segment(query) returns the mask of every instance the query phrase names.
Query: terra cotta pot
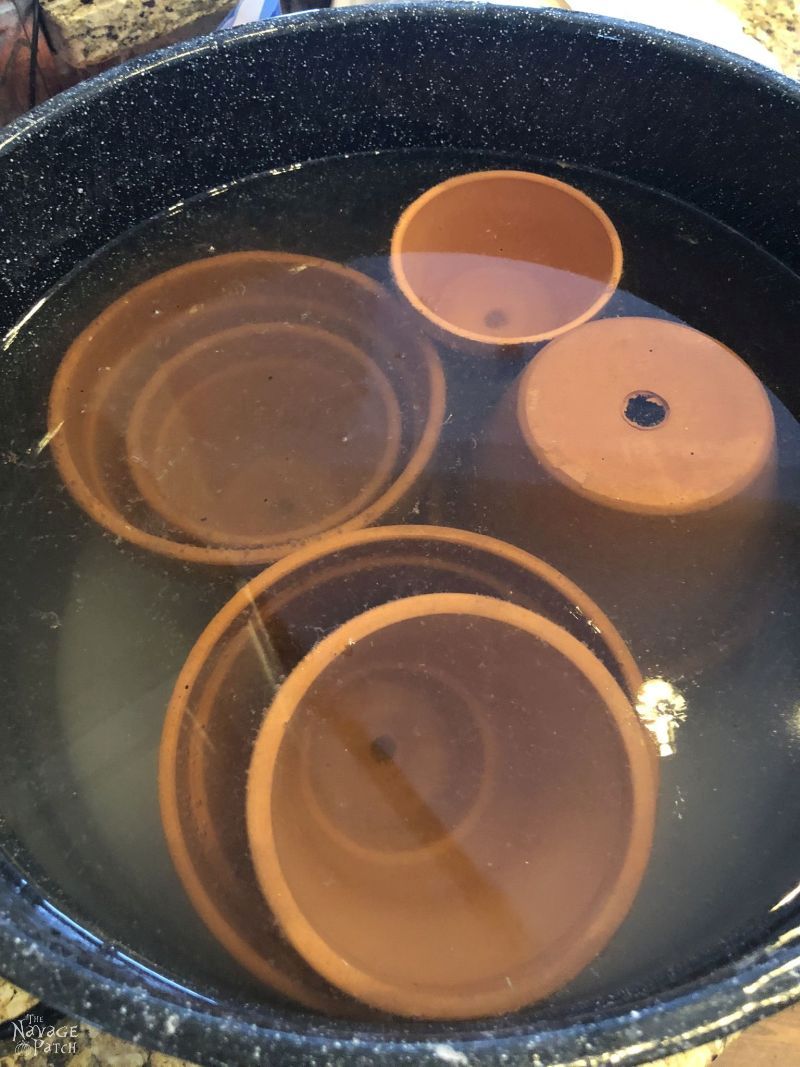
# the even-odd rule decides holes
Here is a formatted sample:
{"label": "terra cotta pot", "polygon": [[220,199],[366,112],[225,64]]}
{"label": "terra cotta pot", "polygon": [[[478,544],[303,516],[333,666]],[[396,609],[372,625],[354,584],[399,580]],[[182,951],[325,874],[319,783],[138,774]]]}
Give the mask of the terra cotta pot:
{"label": "terra cotta pot", "polygon": [[255,566],[272,561],[316,535],[370,525],[399,505],[433,454],[444,412],[444,380],[438,358],[407,320],[402,306],[367,276],[322,259],[272,252],[241,252],[191,262],[154,278],[116,300],[76,339],[62,361],[52,387],[49,416],[53,451],[61,476],[80,505],[111,532],[145,548],[186,561]]}
{"label": "terra cotta pot", "polygon": [[[507,1012],[546,996],[575,976],[603,948],[630,908],[650,854],[658,775],[650,742],[622,688],[585,645],[546,618],[495,597],[443,592],[390,601],[352,619],[315,646],[281,685],[265,717],[254,748],[248,781],[247,822],[252,859],[261,888],[291,943],[331,983],[376,1008],[410,1016],[467,1018]],[[303,800],[306,785],[339,824],[370,847],[354,852],[324,830]],[[385,854],[401,854],[404,864],[386,864]]]}
{"label": "terra cotta pot", "polygon": [[631,317],[595,321],[549,343],[534,358],[487,425],[475,493],[485,498],[504,536],[566,570],[601,603],[626,636],[648,674],[666,672],[672,680],[697,669],[736,644],[730,626],[757,625],[759,595],[757,558],[769,520],[776,462],[776,434],[771,406],[763,385],[745,363],[725,345],[687,326],[662,320]]}
{"label": "terra cotta pot", "polygon": [[567,331],[597,314],[614,293],[622,271],[622,247],[612,222],[598,204],[572,185],[537,173],[503,170],[472,173],[450,178],[425,192],[403,211],[392,236],[391,261],[395,280],[402,294],[435,330],[481,346],[510,346],[546,340]]}
{"label": "terra cotta pot", "polygon": [[[258,889],[249,854],[245,823],[245,785],[252,747],[265,713],[284,679],[316,643],[368,609],[394,598],[425,594],[458,593],[501,598],[552,620],[589,649],[633,702],[643,678],[623,642],[601,610],[574,585],[547,564],[495,539],[460,530],[420,526],[397,526],[354,532],[317,541],[281,560],[243,587],[211,622],[196,643],[175,686],[164,725],[159,758],[159,787],[164,831],[176,869],[195,908],[218,939],[238,961],[263,982],[305,1003],[320,1006],[335,996],[280,937],[271,912]],[[305,794],[318,833],[341,845],[344,840],[353,853],[374,850],[374,839],[350,831],[347,819],[331,819],[324,791]],[[452,672],[443,672],[440,685],[460,690],[480,734],[480,708]],[[480,793],[453,798],[457,809],[469,818],[478,814],[484,801]],[[441,762],[427,763],[420,770],[433,781],[442,780]],[[396,680],[388,677],[385,695],[391,695]]]}

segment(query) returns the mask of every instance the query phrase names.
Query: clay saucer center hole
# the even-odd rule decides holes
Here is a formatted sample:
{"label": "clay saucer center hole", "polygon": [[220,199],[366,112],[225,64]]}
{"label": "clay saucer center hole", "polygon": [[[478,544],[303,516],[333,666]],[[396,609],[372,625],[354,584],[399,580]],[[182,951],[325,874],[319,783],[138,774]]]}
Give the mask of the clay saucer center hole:
{"label": "clay saucer center hole", "polygon": [[653,392],[645,390],[637,390],[626,397],[623,410],[623,416],[628,423],[638,429],[652,429],[661,425],[667,418],[669,414],[669,405],[662,397]]}
{"label": "clay saucer center hole", "polygon": [[397,746],[395,741],[390,735],[381,735],[372,741],[370,747],[371,754],[374,760],[379,763],[385,763],[393,759]]}
{"label": "clay saucer center hole", "polygon": [[508,315],[500,308],[495,308],[488,311],[484,318],[484,322],[487,327],[491,329],[498,329],[507,325],[508,321]]}

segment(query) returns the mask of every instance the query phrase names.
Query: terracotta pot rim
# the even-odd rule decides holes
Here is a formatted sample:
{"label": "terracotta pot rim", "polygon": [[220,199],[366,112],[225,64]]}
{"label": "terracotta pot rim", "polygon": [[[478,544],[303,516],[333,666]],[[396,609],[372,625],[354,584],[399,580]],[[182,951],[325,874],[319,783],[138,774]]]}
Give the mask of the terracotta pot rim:
{"label": "terracotta pot rim", "polygon": [[[642,683],[642,675],[631,653],[608,616],[583,590],[554,567],[543,560],[498,538],[455,527],[438,526],[429,524],[385,525],[384,526],[329,534],[286,555],[261,572],[235,593],[208,623],[196,641],[179,676],[179,682],[191,683],[218,640],[244,611],[250,609],[260,596],[288,574],[309,563],[342,549],[390,540],[407,541],[435,539],[483,549],[541,577],[572,601],[590,622],[596,619],[610,649],[620,666],[631,696],[635,696]],[[174,697],[181,697],[181,688],[176,687]]]}
{"label": "terracotta pot rim", "polygon": [[[773,428],[771,447],[765,451],[756,478],[745,483],[737,483],[711,497],[683,507],[640,504],[634,507],[625,501],[618,501],[581,486],[579,495],[603,507],[632,514],[655,516],[670,516],[696,514],[729,502],[764,475],[769,476],[775,461],[777,443],[774,416],[766,391],[763,390],[764,413]],[[548,352],[556,349],[559,344],[576,339],[556,338],[542,349],[521,374],[517,390],[516,415],[518,425],[527,447],[548,474],[571,491],[578,492],[575,481],[550,463],[534,437],[525,408],[525,399],[530,380],[536,373],[537,362]],[[743,359],[728,346],[707,334],[686,324],[644,316],[620,316],[583,324],[580,329],[586,332],[609,329],[610,325],[622,322],[648,326],[657,323],[676,331],[694,334],[710,340],[730,354],[732,358],[752,371]]]}
{"label": "terracotta pot rim", "polygon": [[241,934],[229,920],[198,871],[184,833],[176,789],[177,781],[173,769],[177,761],[181,719],[173,715],[170,723],[172,700],[167,712],[160,742],[158,760],[158,787],[161,824],[167,848],[181,884],[204,925],[233,958],[251,974],[269,987],[313,1009],[324,1011],[330,1009],[330,999],[310,994],[308,988],[271,963],[267,956],[253,947],[249,940]]}
{"label": "terracotta pot rim", "polygon": [[[78,505],[92,518],[112,534],[149,551],[184,562],[215,565],[256,566],[272,563],[294,547],[289,543],[278,549],[273,547],[246,549],[208,547],[181,542],[147,532],[127,522],[117,510],[98,498],[91,486],[87,485],[64,437],[59,431],[67,416],[67,405],[71,382],[91,338],[87,335],[92,327],[101,328],[112,318],[117,304],[129,294],[124,294],[100,314],[73,342],[58,368],[51,388],[48,410],[48,429],[52,433],[51,450],[62,479]],[[341,525],[328,531],[328,535],[360,529],[375,522],[399,502],[421,474],[436,448],[445,412],[446,385],[442,366],[434,347],[423,338],[414,338],[427,369],[430,401],[422,433],[404,468],[381,496],[362,512]],[[270,251],[249,251],[228,253],[186,263],[150,278],[135,289],[144,295],[159,291],[166,279],[189,270],[203,272],[215,270],[230,260],[264,263],[281,263],[318,268],[346,278],[380,299],[390,296],[385,288],[367,276],[346,266],[317,257]]]}
{"label": "terracotta pot rim", "polygon": [[[248,777],[247,798],[247,827],[252,859],[259,885],[291,943],[315,970],[339,988],[370,1005],[396,1014],[444,1018],[459,1018],[507,1012],[551,993],[592,960],[627,915],[648,862],[654,827],[658,772],[640,723],[626,695],[610,673],[586,646],[557,624],[519,605],[477,594],[441,593],[411,597],[377,606],[345,623],[315,646],[283,682],[256,739]],[[549,975],[540,960],[529,974],[517,975],[512,987],[498,993],[471,989],[459,994],[420,986],[399,987],[359,968],[332,949],[303,913],[283,875],[272,826],[272,778],[285,729],[301,700],[310,687],[350,644],[399,622],[439,614],[471,615],[512,625],[553,647],[579,670],[601,698],[624,746],[632,791],[631,818],[627,846],[613,884],[605,887],[589,918],[583,918],[584,937],[561,946]]]}
{"label": "terracotta pot rim", "polygon": [[[618,664],[630,698],[634,700],[643,680],[632,654],[607,616],[580,588],[549,564],[510,544],[489,536],[455,528],[426,525],[402,525],[377,527],[329,535],[289,554],[263,571],[235,593],[208,623],[194,644],[181,670],[165,713],[158,758],[158,787],[161,818],[168,850],[181,882],[206,926],[239,962],[258,978],[276,985],[274,973],[268,964],[231,925],[198,872],[183,830],[175,770],[186,707],[203,667],[216,646],[243,613],[250,611],[264,593],[300,568],[339,550],[391,541],[413,542],[433,539],[482,549],[540,577],[572,602],[579,612],[601,630],[605,643]],[[287,990],[289,994],[308,1004],[308,995]],[[655,748],[651,745],[654,764],[656,760]]]}
{"label": "terracotta pot rim", "polygon": [[[267,322],[246,324],[228,328],[192,344],[161,365],[149,379],[132,407],[126,436],[129,467],[134,481],[149,506],[164,517],[172,526],[198,539],[205,536],[220,543],[218,547],[264,550],[274,545],[278,551],[288,545],[317,537],[346,523],[378,497],[383,486],[388,482],[399,451],[402,421],[396,395],[388,379],[378,365],[364,352],[351,342],[322,328],[301,323]],[[225,532],[187,519],[160,490],[158,479],[139,463],[131,462],[131,455],[140,452],[143,438],[159,431],[147,425],[147,408],[170,375],[215,341],[222,342],[237,336],[254,333],[265,334],[284,331],[299,332],[339,350],[370,370],[386,408],[384,452],[375,466],[371,478],[348,503],[322,521],[279,535],[260,537],[229,537]]]}
{"label": "terracotta pot rim", "polygon": [[[617,231],[608,215],[595,200],[567,182],[534,172],[508,169],[470,172],[447,179],[428,189],[405,208],[397,222],[391,238],[390,259],[392,274],[399,290],[413,308],[446,335],[452,335],[481,346],[476,352],[488,352],[499,347],[511,347],[547,341],[566,333],[594,317],[609,301],[618,287],[623,267],[623,250]],[[604,290],[585,311],[568,322],[554,329],[534,334],[508,337],[489,335],[461,328],[438,315],[419,299],[409,281],[402,263],[402,247],[409,227],[420,210],[443,192],[463,184],[501,179],[511,178],[559,189],[586,207],[601,224],[608,239],[611,255],[611,268]]]}
{"label": "terracotta pot rim", "polygon": [[178,757],[178,748],[184,708],[175,713],[175,693],[168,706],[159,746],[158,763],[158,793],[162,830],[169,854],[181,884],[195,910],[208,930],[231,956],[254,977],[276,991],[310,1008],[324,1012],[331,1010],[332,999],[314,991],[273,964],[266,954],[256,949],[228,918],[225,910],[200,874],[184,831],[177,791],[177,779],[174,770]]}

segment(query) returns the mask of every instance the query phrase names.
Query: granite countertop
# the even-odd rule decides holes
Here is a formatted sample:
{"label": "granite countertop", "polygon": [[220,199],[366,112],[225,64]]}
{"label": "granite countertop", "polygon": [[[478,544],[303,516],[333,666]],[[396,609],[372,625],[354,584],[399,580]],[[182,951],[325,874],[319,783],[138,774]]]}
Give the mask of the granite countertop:
{"label": "granite countertop", "polygon": [[167,42],[170,34],[177,30],[187,30],[190,35],[218,24],[226,11],[233,7],[235,0],[153,0],[147,5],[132,3],[128,0],[48,0],[41,0],[42,9],[49,26],[56,50],[75,68],[87,68],[122,54],[128,54],[143,47],[151,48]]}
{"label": "granite countertop", "polygon": [[[20,1047],[14,1036],[11,1020],[27,1020],[35,1024],[37,1012],[44,1011],[33,997],[0,979],[0,1067],[51,1067],[55,1063],[70,1067],[189,1067],[183,1061],[135,1047],[83,1024],[60,1021],[58,1025],[66,1026],[65,1050],[55,1054]],[[800,78],[800,0],[720,0],[738,16],[746,34],[768,49],[784,73]],[[753,1028],[732,1044],[719,1061],[721,1067],[787,1067],[791,1064],[800,1064],[800,1006]],[[652,1067],[704,1067],[722,1054],[722,1045],[717,1044],[660,1062]],[[96,26],[112,16],[113,0],[82,0],[82,4],[94,10],[85,16]],[[219,0],[204,0],[194,6],[205,14],[233,5]],[[65,11],[71,0],[44,0],[53,12]],[[133,46],[141,40],[141,23],[135,23],[136,41],[119,38],[120,47]],[[167,26],[151,28],[150,38],[158,38]],[[91,49],[73,42],[72,47],[88,56]],[[126,14],[122,21],[127,25],[131,20]]]}
{"label": "granite countertop", "polygon": [[782,70],[793,77],[800,78],[800,0],[723,0],[739,17],[746,33],[764,45],[778,60]]}

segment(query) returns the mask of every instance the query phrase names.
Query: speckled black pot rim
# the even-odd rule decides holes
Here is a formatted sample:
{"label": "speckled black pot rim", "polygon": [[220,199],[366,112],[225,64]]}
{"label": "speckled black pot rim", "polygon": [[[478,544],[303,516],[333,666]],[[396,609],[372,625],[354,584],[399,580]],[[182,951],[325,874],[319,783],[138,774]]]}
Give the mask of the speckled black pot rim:
{"label": "speckled black pot rim", "polygon": [[120,1037],[212,1067],[260,1063],[355,1065],[465,1065],[551,1067],[599,1067],[605,1063],[630,1067],[720,1039],[800,999],[800,925],[787,930],[766,945],[731,964],[678,989],[616,1010],[598,1011],[563,1022],[544,1016],[534,1025],[521,1026],[512,1018],[474,1024],[426,1024],[424,1029],[401,1023],[372,1028],[263,1005],[239,1005],[207,998],[152,970],[147,964],[79,926],[39,895],[7,860],[0,861],[0,959],[7,975],[68,1015],[82,1018]]}
{"label": "speckled black pot rim", "polygon": [[[393,1024],[371,1027],[314,1017],[298,1010],[216,1001],[178,984],[74,922],[45,899],[10,860],[0,853],[0,971],[50,1004],[123,1037],[204,1064],[307,1064],[528,1065],[532,1067],[597,1067],[604,1064],[636,1065],[718,1039],[800,999],[800,918],[787,916],[769,940],[737,959],[657,997],[560,1019],[556,1007],[523,1025],[513,1018],[471,1025]],[[767,93],[790,100],[800,116],[800,84],[760,65],[707,45],[646,28],[574,13],[434,2],[420,5],[383,5],[379,8],[307,13],[200,38],[135,60],[61,94],[0,132],[0,161],[43,132],[49,122],[75,108],[86,109],[121,83],[167,66],[178,71],[192,54],[234,51],[240,41],[256,38],[268,49],[271,38],[325,33],[332,24],[436,20],[438,25],[456,24],[463,30],[490,20],[518,32],[544,26],[558,26],[565,33],[616,41],[621,52],[635,47],[677,59],[687,57],[733,73],[743,92]]]}
{"label": "speckled black pot rim", "polygon": [[234,46],[238,40],[324,31],[327,23],[356,23],[395,18],[424,19],[436,15],[482,18],[490,17],[516,20],[523,26],[526,20],[552,20],[593,36],[625,42],[645,42],[698,57],[715,65],[726,65],[759,89],[769,84],[773,90],[788,94],[800,102],[800,82],[750,59],[695,39],[639,24],[559,9],[504,9],[492,4],[459,0],[412,2],[389,0],[376,9],[361,5],[337,9],[318,9],[281,16],[279,21],[244,25],[194,38],[135,58],[65,90],[0,129],[0,156],[13,148],[16,142],[32,133],[54,116],[63,114],[70,107],[87,105],[118,83],[165,65],[178,63],[187,55]]}

